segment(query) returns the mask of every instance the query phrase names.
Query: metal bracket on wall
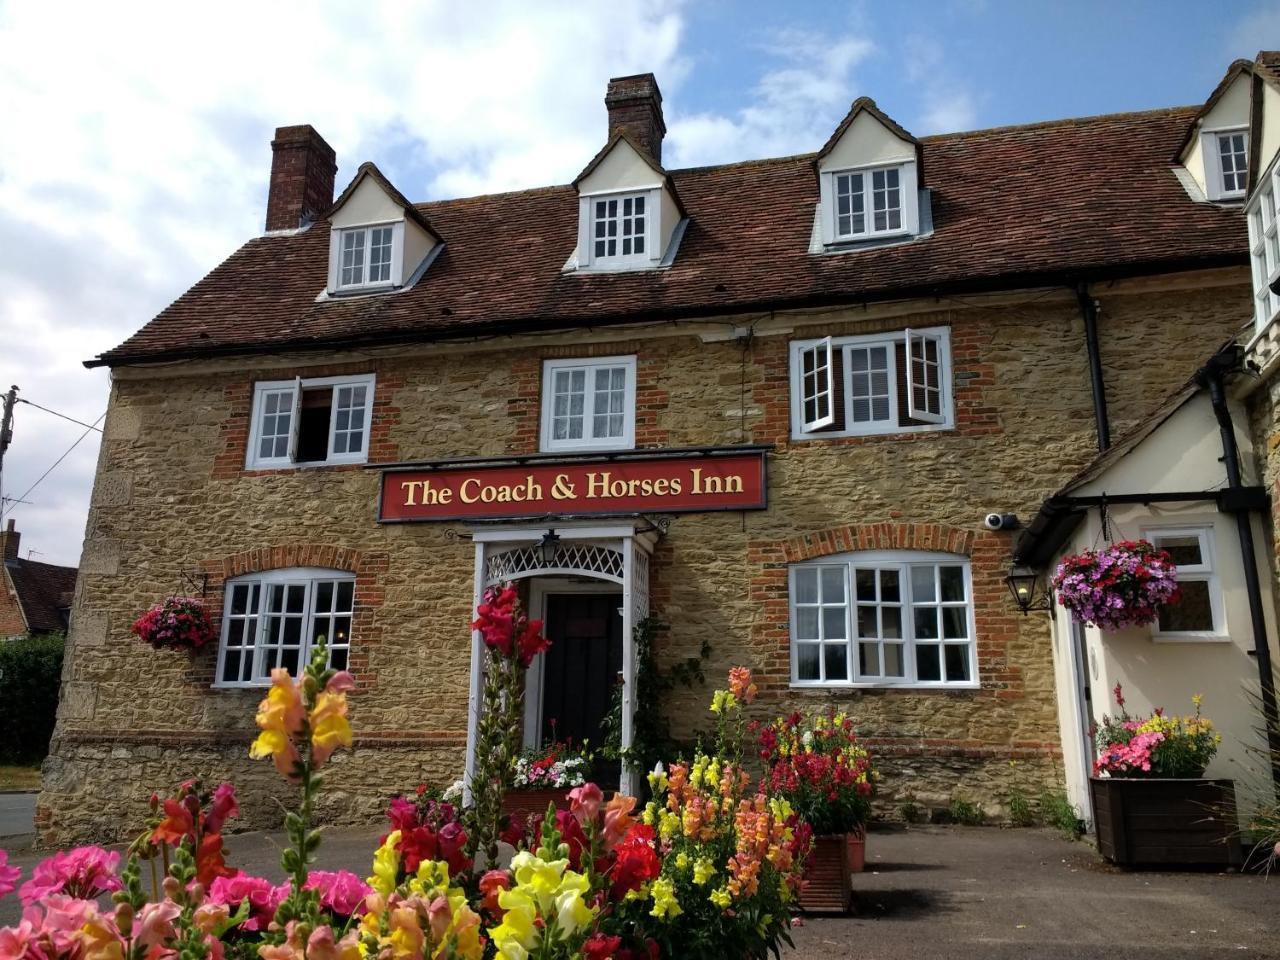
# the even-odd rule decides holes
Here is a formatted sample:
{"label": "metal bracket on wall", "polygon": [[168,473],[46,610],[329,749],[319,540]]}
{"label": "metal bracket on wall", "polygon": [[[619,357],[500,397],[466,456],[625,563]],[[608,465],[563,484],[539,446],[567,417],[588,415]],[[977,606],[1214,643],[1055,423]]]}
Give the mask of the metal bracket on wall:
{"label": "metal bracket on wall", "polygon": [[209,577],[208,572],[198,571],[185,571],[180,572],[181,584],[181,593],[192,596],[198,595],[202,599],[206,597]]}

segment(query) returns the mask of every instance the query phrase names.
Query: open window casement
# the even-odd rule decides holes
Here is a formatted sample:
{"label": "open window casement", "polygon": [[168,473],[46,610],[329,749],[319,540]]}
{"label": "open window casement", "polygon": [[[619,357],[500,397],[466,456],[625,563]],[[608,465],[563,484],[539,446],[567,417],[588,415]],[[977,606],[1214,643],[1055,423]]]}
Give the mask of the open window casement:
{"label": "open window casement", "polygon": [[288,458],[290,463],[296,463],[298,458],[299,435],[300,433],[299,424],[301,416],[301,410],[303,390],[301,377],[295,377],[291,408],[289,441],[288,448]]}
{"label": "open window casement", "polygon": [[814,432],[833,425],[835,421],[834,382],[834,358],[832,338],[828,337],[800,351],[802,376],[801,383],[802,417],[802,430],[807,433]]}
{"label": "open window casement", "polygon": [[927,423],[943,423],[945,419],[941,378],[941,338],[935,335],[920,333],[908,328],[905,332],[907,355],[906,385],[907,389],[907,413],[910,418]]}

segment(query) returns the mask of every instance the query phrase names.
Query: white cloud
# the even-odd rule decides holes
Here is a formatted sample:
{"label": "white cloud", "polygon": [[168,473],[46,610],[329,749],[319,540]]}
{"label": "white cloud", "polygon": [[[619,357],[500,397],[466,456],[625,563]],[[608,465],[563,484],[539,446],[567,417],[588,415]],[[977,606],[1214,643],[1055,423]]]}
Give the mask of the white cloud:
{"label": "white cloud", "polygon": [[973,129],[977,124],[978,110],[977,99],[966,83],[960,80],[949,67],[942,43],[935,39],[919,35],[910,35],[903,43],[903,60],[907,79],[919,94],[920,101],[915,120],[911,124],[912,132],[918,136],[946,133]]}
{"label": "white cloud", "polygon": [[772,62],[752,92],[752,99],[731,117],[709,113],[681,114],[673,110],[668,113],[668,143],[663,156],[674,166],[713,164],[743,159],[785,155],[816,150],[823,144],[854,99],[853,70],[876,51],[869,38],[848,34],[834,37],[790,28],[761,45],[761,53]]}
{"label": "white cloud", "polygon": [[[361,160],[375,159],[407,195],[422,199],[568,181],[604,141],[604,81],[613,75],[653,69],[670,93],[688,70],[678,54],[682,25],[680,3],[655,0],[609,4],[495,2],[257,3],[240,0],[211,7],[168,3],[0,4],[0,99],[7,115],[0,170],[0,390],[15,382],[29,399],[90,422],[107,406],[108,376],[84,370],[79,362],[120,342],[262,226],[273,127],[310,121],[339,153],[339,188]],[[11,512],[38,559],[74,564],[78,557],[96,457],[95,434]],[[6,496],[20,495],[81,433],[79,428],[22,405],[3,476]]]}

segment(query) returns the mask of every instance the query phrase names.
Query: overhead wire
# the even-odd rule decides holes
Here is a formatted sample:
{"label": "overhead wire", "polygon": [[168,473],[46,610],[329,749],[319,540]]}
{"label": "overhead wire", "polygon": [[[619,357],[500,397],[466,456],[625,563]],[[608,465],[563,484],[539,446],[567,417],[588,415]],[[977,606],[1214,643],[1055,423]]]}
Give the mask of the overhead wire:
{"label": "overhead wire", "polygon": [[[58,466],[62,463],[79,444],[92,432],[99,429],[96,425],[105,418],[105,410],[92,425],[85,425],[86,429],[74,443],[22,494],[10,502],[17,503],[25,500],[28,495]],[[5,514],[3,502],[0,502],[0,518]]]}
{"label": "overhead wire", "polygon": [[70,422],[77,424],[77,425],[101,432],[101,428],[85,423],[84,422],[21,397],[16,397],[17,402],[26,404]]}

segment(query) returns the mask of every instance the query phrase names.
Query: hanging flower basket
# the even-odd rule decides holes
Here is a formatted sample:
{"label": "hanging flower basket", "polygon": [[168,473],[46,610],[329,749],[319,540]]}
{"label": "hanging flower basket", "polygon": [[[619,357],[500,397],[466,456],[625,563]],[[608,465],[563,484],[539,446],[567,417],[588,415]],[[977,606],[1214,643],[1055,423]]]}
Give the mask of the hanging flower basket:
{"label": "hanging flower basket", "polygon": [[168,648],[198,650],[215,637],[212,621],[206,605],[202,599],[190,597],[172,596],[147,610],[132,626],[130,631],[157,649]]}
{"label": "hanging flower basket", "polygon": [[1070,611],[1076,621],[1094,625],[1105,631],[1114,631],[1133,626],[1144,626],[1156,621],[1162,609],[1180,599],[1175,562],[1169,554],[1145,540],[1115,542],[1100,550],[1091,550],[1065,558],[1059,565],[1053,579],[1053,587],[1059,602]]}

